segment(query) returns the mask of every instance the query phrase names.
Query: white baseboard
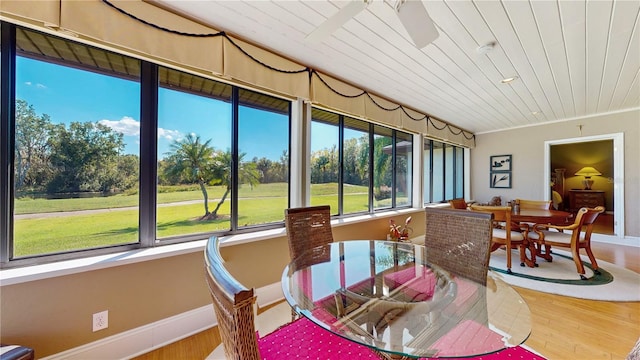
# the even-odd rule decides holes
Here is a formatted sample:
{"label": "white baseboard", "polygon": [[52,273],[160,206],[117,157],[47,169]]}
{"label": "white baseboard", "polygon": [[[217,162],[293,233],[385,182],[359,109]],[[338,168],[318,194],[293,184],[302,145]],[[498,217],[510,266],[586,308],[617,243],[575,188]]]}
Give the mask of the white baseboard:
{"label": "white baseboard", "polygon": [[[43,358],[41,360],[84,360],[88,359],[99,360],[129,359],[167,345],[174,342],[198,333],[215,326],[217,322],[212,305],[207,305],[171,317],[105,338]],[[256,289],[259,307],[267,306],[283,299],[282,289],[280,283],[275,283]]]}
{"label": "white baseboard", "polygon": [[636,247],[640,247],[640,237],[635,237],[627,236],[623,238],[613,235],[607,235],[595,233],[592,233],[591,238],[592,241],[602,243],[621,245]]}
{"label": "white baseboard", "polygon": [[43,358],[43,360],[84,360],[89,359],[96,360],[103,359],[107,360],[122,359],[129,359],[205,330],[217,324],[212,306],[208,305],[168,318],[127,331],[90,343],[59,353]]}

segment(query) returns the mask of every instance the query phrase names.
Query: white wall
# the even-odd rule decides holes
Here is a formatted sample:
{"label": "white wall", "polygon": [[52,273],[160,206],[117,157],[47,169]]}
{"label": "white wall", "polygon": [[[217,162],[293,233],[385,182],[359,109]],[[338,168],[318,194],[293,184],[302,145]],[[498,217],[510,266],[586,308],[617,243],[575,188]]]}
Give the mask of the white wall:
{"label": "white wall", "polygon": [[[631,111],[553,123],[547,125],[533,126],[476,135],[476,148],[471,150],[471,191],[470,198],[480,202],[486,202],[494,196],[501,196],[504,203],[515,198],[543,199],[549,179],[545,178],[544,160],[545,141],[592,136],[605,134],[624,133],[624,190],[625,236],[640,237],[640,165],[640,108]],[[512,154],[512,189],[493,189],[489,187],[489,160],[491,155]]]}

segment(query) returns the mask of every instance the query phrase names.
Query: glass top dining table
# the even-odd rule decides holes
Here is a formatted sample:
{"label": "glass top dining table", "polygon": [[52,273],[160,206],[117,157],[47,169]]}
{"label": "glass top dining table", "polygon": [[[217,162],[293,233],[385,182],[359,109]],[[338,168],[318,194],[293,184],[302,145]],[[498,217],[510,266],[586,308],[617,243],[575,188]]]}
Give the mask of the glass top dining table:
{"label": "glass top dining table", "polygon": [[370,347],[385,358],[403,359],[421,357],[468,357],[486,354],[522,344],[529,336],[531,329],[530,311],[526,303],[514,289],[490,270],[486,286],[444,270],[430,261],[428,251],[423,245],[377,240],[349,240],[309,249],[285,267],[282,277],[282,285],[285,298],[295,311],[325,329],[348,340]]}

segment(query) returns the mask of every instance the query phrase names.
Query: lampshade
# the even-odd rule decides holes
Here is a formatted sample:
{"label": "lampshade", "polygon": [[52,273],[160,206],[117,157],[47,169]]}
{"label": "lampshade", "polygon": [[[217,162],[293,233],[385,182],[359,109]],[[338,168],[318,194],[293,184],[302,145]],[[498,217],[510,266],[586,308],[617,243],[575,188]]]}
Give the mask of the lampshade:
{"label": "lampshade", "polygon": [[574,175],[581,176],[585,176],[585,178],[589,178],[592,176],[598,176],[602,174],[599,171],[593,167],[587,166],[588,167],[584,167],[574,174]]}

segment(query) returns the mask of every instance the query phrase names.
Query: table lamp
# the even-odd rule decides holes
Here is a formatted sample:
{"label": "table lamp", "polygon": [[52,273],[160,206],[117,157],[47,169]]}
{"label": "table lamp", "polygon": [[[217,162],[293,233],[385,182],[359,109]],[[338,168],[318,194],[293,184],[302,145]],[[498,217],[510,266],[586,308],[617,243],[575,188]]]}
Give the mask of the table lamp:
{"label": "table lamp", "polygon": [[585,188],[583,189],[587,190],[591,190],[591,187],[595,181],[591,180],[591,176],[598,176],[602,174],[599,171],[593,167],[587,166],[588,167],[584,167],[574,174],[574,175],[579,176],[584,176],[585,178],[582,182]]}

